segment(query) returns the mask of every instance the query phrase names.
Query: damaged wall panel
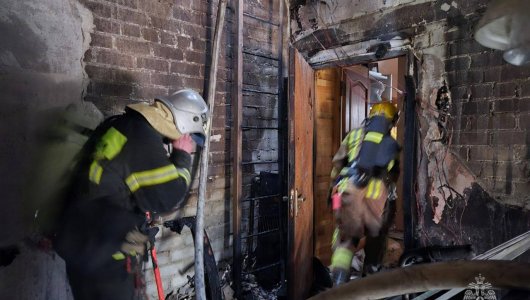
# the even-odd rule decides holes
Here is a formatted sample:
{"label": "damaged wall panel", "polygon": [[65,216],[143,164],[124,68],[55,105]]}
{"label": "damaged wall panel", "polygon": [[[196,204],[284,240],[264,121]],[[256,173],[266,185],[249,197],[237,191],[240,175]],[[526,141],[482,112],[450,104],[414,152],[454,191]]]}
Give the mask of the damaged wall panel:
{"label": "damaged wall panel", "polygon": [[33,225],[33,210],[28,215],[28,187],[32,183],[27,179],[35,170],[31,169],[34,156],[42,153],[41,143],[44,125],[49,123],[49,117],[70,103],[81,103],[87,82],[87,76],[84,70],[83,55],[89,47],[90,35],[93,25],[93,14],[76,0],[7,0],[2,2],[0,13],[0,86],[2,105],[0,121],[0,135],[2,139],[0,146],[1,165],[0,172],[2,196],[0,202],[3,212],[0,234],[0,255],[4,258],[6,253],[4,247],[11,245],[15,255],[8,261],[1,260],[5,265],[0,266],[0,299],[72,299],[66,276],[64,262],[49,250],[40,248],[27,239],[20,241],[31,234],[29,227]]}
{"label": "damaged wall panel", "polygon": [[[502,53],[485,48],[473,40],[474,27],[488,6],[489,0],[457,1],[391,1],[373,2],[340,0],[303,3],[291,7],[291,32],[293,43],[315,68],[337,65],[344,65],[382,59],[401,53],[412,52],[418,63],[417,73],[418,103],[417,117],[420,125],[418,161],[417,202],[418,223],[417,236],[418,245],[473,243],[477,251],[483,251],[515,235],[528,228],[530,201],[529,193],[530,185],[530,146],[529,105],[530,67],[517,67],[509,65],[502,60]],[[443,107],[437,102],[438,90],[445,82],[449,88],[451,100]],[[510,220],[500,216],[504,213],[512,215]],[[479,219],[482,213],[491,217]]]}
{"label": "damaged wall panel", "polygon": [[[3,218],[4,231],[0,234],[0,246],[11,245],[23,236],[19,190],[21,190],[23,172],[28,163],[26,157],[32,144],[31,130],[38,125],[33,120],[39,111],[64,105],[69,102],[83,100],[94,103],[107,116],[123,112],[125,105],[141,101],[151,102],[155,96],[168,94],[182,88],[191,88],[202,93],[207,83],[209,56],[218,1],[126,0],[69,0],[15,1],[7,0],[0,11],[0,33],[3,41],[0,45],[0,84],[5,102],[1,130],[4,141],[0,154],[6,162],[0,171],[2,175],[5,210],[11,212]],[[279,1],[245,1],[244,16],[244,126],[278,128],[278,115],[280,38],[279,31]],[[230,136],[231,113],[230,103],[232,84],[233,9],[229,0],[225,21],[220,52],[215,114],[213,119],[205,229],[209,234],[217,261],[231,257],[230,202]],[[164,229],[158,238],[158,257],[165,290],[170,291],[184,284],[188,279],[178,271],[194,260],[192,237],[186,231],[181,237]],[[260,164],[245,166],[247,193],[252,179],[261,171],[278,171],[278,132],[273,130],[245,130],[244,159]],[[187,206],[183,207],[180,216],[195,215],[197,179]],[[149,295],[157,295],[152,273],[148,270],[146,274]],[[45,278],[38,275],[36,281],[45,282]],[[63,295],[51,298],[64,299]]]}
{"label": "damaged wall panel", "polygon": [[[92,14],[75,0],[17,1],[3,1],[0,13],[0,89],[2,93],[2,107],[0,130],[3,141],[0,147],[0,154],[3,158],[0,170],[2,181],[1,185],[3,193],[2,198],[4,209],[10,212],[4,216],[2,226],[5,230],[0,231],[0,246],[5,246],[17,241],[24,234],[21,216],[22,192],[26,183],[24,179],[36,145],[36,131],[44,120],[45,113],[69,103],[82,101],[87,79],[83,67],[82,58],[90,42],[90,32],[92,25]],[[50,21],[49,17],[56,12],[57,17]]]}

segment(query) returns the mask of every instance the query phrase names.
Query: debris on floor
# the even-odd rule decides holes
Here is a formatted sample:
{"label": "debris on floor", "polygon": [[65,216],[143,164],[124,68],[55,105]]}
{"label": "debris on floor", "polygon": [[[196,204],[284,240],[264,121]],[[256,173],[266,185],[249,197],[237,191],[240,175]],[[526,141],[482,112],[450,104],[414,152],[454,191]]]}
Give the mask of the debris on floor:
{"label": "debris on floor", "polygon": [[195,276],[191,276],[187,275],[188,281],[182,286],[171,292],[166,296],[166,300],[188,300],[195,299],[194,277]]}
{"label": "debris on floor", "polygon": [[[269,290],[265,289],[259,285],[254,274],[244,273],[242,277],[242,281],[241,285],[242,289],[242,295],[239,300],[275,300],[279,298],[279,296],[286,293],[280,284]],[[235,293],[232,287],[233,282],[231,278],[232,272],[231,265],[227,262],[222,262],[218,264],[221,289],[223,296],[223,300],[238,300],[235,297]],[[195,299],[194,277],[188,275],[188,281],[182,286],[171,292],[166,298],[168,300],[188,300]]]}
{"label": "debris on floor", "polygon": [[256,278],[253,274],[244,273],[242,277],[242,300],[274,300],[278,299],[278,296],[283,292],[281,283],[277,285],[270,290],[266,290],[257,283]]}

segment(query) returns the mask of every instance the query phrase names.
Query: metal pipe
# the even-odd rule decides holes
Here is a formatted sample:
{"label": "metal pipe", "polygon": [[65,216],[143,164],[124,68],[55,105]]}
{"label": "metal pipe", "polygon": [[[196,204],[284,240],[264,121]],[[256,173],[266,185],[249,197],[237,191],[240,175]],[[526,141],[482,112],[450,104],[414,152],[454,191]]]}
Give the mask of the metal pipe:
{"label": "metal pipe", "polygon": [[274,161],[248,161],[242,162],[242,165],[246,165],[261,164],[275,164],[279,162],[276,160]]}
{"label": "metal pipe", "polygon": [[257,20],[270,25],[278,27],[279,25],[280,27],[280,25],[269,21],[258,17],[251,14],[245,13],[243,13],[244,16]]}
{"label": "metal pipe", "polygon": [[249,51],[250,50],[243,50],[242,53],[246,54],[263,58],[275,61],[280,61],[278,60],[280,59],[276,58],[262,54],[257,53]]}
{"label": "metal pipe", "polygon": [[275,127],[267,127],[251,126],[242,126],[240,127],[244,130],[278,130],[281,128]]}
{"label": "metal pipe", "polygon": [[274,194],[276,195],[270,195],[255,197],[247,198],[241,201],[244,202],[257,201],[265,199],[274,198],[272,197],[277,197],[281,196],[278,194]]}
{"label": "metal pipe", "polygon": [[220,0],[218,6],[217,16],[213,40],[212,55],[212,59],[209,77],[208,90],[208,95],[209,115],[206,126],[206,137],[203,150],[203,154],[200,163],[200,170],[198,198],[196,218],[195,251],[195,287],[197,300],[206,300],[204,276],[204,243],[202,242],[204,239],[204,211],[206,188],[207,182],[208,166],[212,118],[214,111],[216,84],[220,40],[222,33],[226,7],[226,0]]}
{"label": "metal pipe", "polygon": [[270,95],[277,96],[280,94],[276,92],[277,93],[271,92],[263,91],[252,89],[247,88],[243,88],[243,92],[249,92],[261,94],[265,94]]}
{"label": "metal pipe", "polygon": [[503,261],[457,261],[419,265],[378,273],[359,280],[356,280],[321,293],[309,299],[317,300],[331,299],[335,300],[348,299],[377,299],[432,290],[443,290],[455,288],[466,288],[470,284],[475,282],[475,277],[482,275],[494,288],[513,289],[530,289],[530,263]]}

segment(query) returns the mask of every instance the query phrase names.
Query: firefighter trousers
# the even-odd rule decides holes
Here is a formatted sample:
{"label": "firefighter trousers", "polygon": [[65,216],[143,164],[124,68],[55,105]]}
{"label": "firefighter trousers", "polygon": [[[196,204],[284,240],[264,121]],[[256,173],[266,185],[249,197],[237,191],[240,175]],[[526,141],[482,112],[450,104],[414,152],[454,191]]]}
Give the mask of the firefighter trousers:
{"label": "firefighter trousers", "polygon": [[366,236],[365,253],[365,257],[363,271],[363,275],[379,271],[386,249],[387,236],[389,228],[393,221],[395,214],[395,201],[387,201],[388,195],[387,187],[381,182],[376,184],[377,191],[374,191],[373,181],[366,186],[359,188],[349,182],[347,186],[342,193],[341,198],[341,207],[336,211],[335,216],[338,232],[337,240],[334,244],[334,251],[332,259],[332,268],[338,268],[349,271],[354,252],[356,251],[362,238]]}

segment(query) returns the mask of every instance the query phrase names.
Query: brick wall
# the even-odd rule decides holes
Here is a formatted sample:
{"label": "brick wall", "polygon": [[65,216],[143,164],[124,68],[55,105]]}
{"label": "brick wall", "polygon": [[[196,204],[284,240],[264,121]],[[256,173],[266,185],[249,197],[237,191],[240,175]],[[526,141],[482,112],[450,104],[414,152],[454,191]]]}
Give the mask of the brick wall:
{"label": "brick wall", "polygon": [[[165,95],[182,88],[191,88],[202,93],[207,84],[209,56],[218,1],[194,0],[175,1],[133,0],[82,0],[93,13],[95,26],[91,46],[84,59],[90,82],[85,100],[94,102],[106,115],[121,112],[125,105],[138,101],[151,101],[155,95]],[[208,188],[205,215],[205,227],[210,238],[218,261],[231,257],[230,192],[230,153],[232,68],[233,12],[232,3],[228,1],[218,69],[215,113],[213,121]],[[278,28],[271,24],[278,23],[278,1],[245,1],[244,38],[244,126],[277,126],[278,62]],[[184,284],[188,280],[177,271],[193,261],[193,243],[188,231],[181,236],[164,229],[159,235],[158,255],[164,287],[168,291]],[[244,166],[244,179],[247,193],[252,178],[261,170],[277,170],[278,133],[262,130],[244,130],[243,156],[245,161],[270,161],[270,163]],[[198,182],[196,178],[188,204],[181,211],[181,215],[195,215]],[[152,273],[147,271],[148,294],[156,294]],[[193,274],[193,268],[185,274]]]}
{"label": "brick wall", "polygon": [[472,26],[467,26],[449,34],[451,40],[447,46],[449,50],[446,61],[445,69],[448,82],[452,92],[454,104],[453,114],[460,114],[460,119],[454,124],[453,137],[454,149],[478,178],[490,195],[502,201],[520,206],[528,205],[530,186],[528,179],[530,174],[529,161],[530,127],[528,122],[530,101],[529,94],[523,90],[530,85],[530,67],[516,67],[503,61],[501,51],[495,51],[478,46],[470,39]]}
{"label": "brick wall", "polygon": [[[415,184],[417,194],[417,228],[421,233],[416,236],[422,245],[473,243],[479,249],[484,250],[520,232],[526,222],[530,204],[529,191],[530,135],[528,119],[530,67],[516,67],[503,62],[501,52],[484,48],[472,39],[476,24],[487,8],[489,0],[457,1],[437,1],[385,1],[377,3],[341,1],[294,6],[291,11],[293,43],[315,67],[353,64],[377,59],[373,52],[378,43],[392,41],[394,45],[382,59],[397,53],[413,53],[416,61],[417,91],[417,109],[419,154],[417,158],[418,172]],[[438,127],[439,112],[435,105],[436,93],[446,80],[452,95],[451,117],[444,126],[450,138],[447,142],[439,142],[444,130]],[[477,210],[465,209],[472,201],[475,206],[488,207],[489,222],[483,222],[474,229],[472,220],[476,220]],[[508,209],[520,210],[522,216],[516,220],[508,220],[496,213]],[[501,230],[493,230],[501,223],[507,225]],[[396,36],[402,40],[403,47],[397,45]]]}

